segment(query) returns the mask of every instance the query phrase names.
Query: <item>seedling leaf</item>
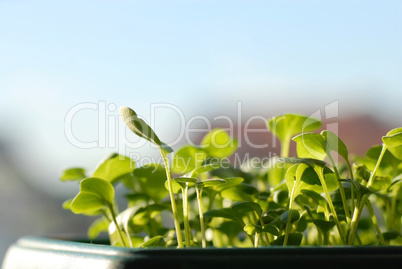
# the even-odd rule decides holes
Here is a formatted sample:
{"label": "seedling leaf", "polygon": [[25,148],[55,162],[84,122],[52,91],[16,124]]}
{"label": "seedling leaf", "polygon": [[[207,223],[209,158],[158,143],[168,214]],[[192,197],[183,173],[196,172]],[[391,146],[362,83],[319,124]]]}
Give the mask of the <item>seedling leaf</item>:
{"label": "seedling leaf", "polygon": [[[300,218],[300,213],[296,210],[292,209],[291,212],[291,218],[290,220],[292,224]],[[289,211],[286,211],[280,215],[278,219],[284,224],[286,224],[289,216]]]}
{"label": "seedling leaf", "polygon": [[205,151],[197,148],[190,145],[187,145],[178,150],[175,154],[173,159],[172,166],[172,171],[177,174],[184,174],[188,173],[201,166],[204,161],[207,157],[207,155]]}
{"label": "seedling leaf", "polygon": [[402,174],[399,175],[393,179],[391,183],[387,189],[387,192],[391,192],[394,186],[398,184],[402,183]]}
{"label": "seedling leaf", "polygon": [[[290,233],[288,238],[287,245],[290,246],[300,246],[301,243],[303,238],[303,234],[301,233]],[[283,245],[285,236],[283,236],[285,235],[281,236],[275,240],[271,242],[271,245],[274,246],[281,246]]]}
{"label": "seedling leaf", "polygon": [[187,184],[191,186],[193,186],[198,181],[197,178],[181,177],[177,177],[179,178],[174,178],[173,180],[178,183],[183,187]]}
{"label": "seedling leaf", "polygon": [[315,165],[323,167],[327,165],[326,164],[324,161],[316,159],[310,158],[302,158],[291,157],[287,158],[279,158],[278,160],[279,162],[288,163],[292,163],[294,164],[299,163],[303,163],[313,167]]}
{"label": "seedling leaf", "polygon": [[321,122],[315,119],[301,115],[291,114],[286,114],[280,116],[271,118],[268,122],[268,127],[271,132],[282,141],[286,140],[286,137],[291,137],[297,134],[304,132],[308,132],[313,131],[317,129],[321,126]]}
{"label": "seedling leaf", "polygon": [[111,183],[103,179],[91,177],[92,178],[87,178],[81,181],[80,186],[80,191],[71,203],[71,209],[75,214],[84,213],[88,213],[93,212],[105,207],[112,205],[114,201],[114,189]]}
{"label": "seedling leaf", "polygon": [[166,241],[165,241],[163,236],[155,236],[143,243],[138,246],[140,248],[157,247],[161,247],[165,245]]}
{"label": "seedling leaf", "polygon": [[394,156],[400,160],[402,160],[402,127],[398,128],[396,128],[388,132],[386,136],[382,137],[382,139],[387,148]]}
{"label": "seedling leaf", "polygon": [[138,117],[135,111],[128,107],[120,107],[120,114],[123,121],[130,130],[134,133],[139,136],[160,147],[167,153],[173,152],[173,150],[167,145],[161,141],[149,125],[143,120]]}
{"label": "seedling leaf", "polygon": [[152,163],[140,167],[135,169],[133,175],[134,173],[134,178],[135,182],[141,186],[142,191],[150,197],[151,197],[153,201],[157,203],[168,195],[168,189],[164,185],[167,178],[164,166],[158,163]]}
{"label": "seedling leaf", "polygon": [[[181,186],[179,183],[173,180],[172,181],[172,189],[173,193],[177,193],[176,194],[180,192],[182,187]],[[166,180],[164,185],[166,190],[168,190],[169,189],[168,185],[168,181]]]}
{"label": "seedling leaf", "polygon": [[397,239],[397,238],[402,236],[401,233],[395,230],[392,230],[382,233],[384,240],[388,241],[390,240]]}
{"label": "seedling leaf", "polygon": [[345,144],[344,143],[337,135],[330,131],[326,130],[320,132],[324,139],[326,147],[326,151],[328,154],[332,151],[334,151],[338,153],[343,159],[348,160],[348,150]]}
{"label": "seedling leaf", "polygon": [[201,184],[204,188],[211,187],[213,187],[221,185],[226,183],[228,181],[221,179],[205,179],[207,180],[203,180],[197,183],[197,184]]}
{"label": "seedling leaf", "polygon": [[197,178],[199,174],[207,172],[220,168],[220,164],[216,164],[215,163],[211,164],[207,164],[196,168],[189,173],[184,176],[188,176],[193,178]]}
{"label": "seedling leaf", "polygon": [[204,218],[224,218],[232,220],[239,223],[243,225],[243,222],[240,217],[235,214],[234,213],[231,208],[223,208],[219,209],[212,209],[207,211],[203,214]]}
{"label": "seedling leaf", "polygon": [[313,222],[323,233],[327,233],[330,230],[335,226],[335,222],[333,221],[329,221],[318,219],[314,219]]}
{"label": "seedling leaf", "polygon": [[70,210],[71,208],[71,203],[73,200],[73,198],[69,199],[63,202],[62,207],[63,209]]}
{"label": "seedling leaf", "polygon": [[224,190],[220,192],[220,193],[223,198],[229,199],[233,201],[251,201],[249,202],[256,200],[258,197],[258,189],[250,184],[242,183],[238,185]]}
{"label": "seedling leaf", "polygon": [[82,168],[70,168],[63,171],[61,176],[60,177],[61,181],[76,181],[84,179],[86,176],[86,170]]}
{"label": "seedling leaf", "polygon": [[199,146],[211,157],[222,158],[231,156],[237,149],[238,143],[236,139],[232,139],[228,133],[223,129],[218,128],[214,129],[205,136]]}
{"label": "seedling leaf", "polygon": [[327,154],[326,153],[324,137],[319,134],[313,133],[304,133],[299,135],[292,138],[292,140],[296,142],[297,144],[297,154],[299,158],[309,158],[313,159],[324,160]]}
{"label": "seedling leaf", "polygon": [[254,211],[256,212],[258,216],[261,216],[262,212],[261,206],[257,203],[253,202],[237,202],[231,206],[232,210],[237,213],[245,213],[249,212]]}
{"label": "seedling leaf", "polygon": [[92,176],[93,177],[101,178],[106,180],[112,183],[112,184],[119,180],[123,175],[127,174],[132,173],[135,167],[134,161],[129,158],[125,156],[121,155],[115,153],[108,156],[105,160],[100,163],[94,172]]}
{"label": "seedling leaf", "polygon": [[98,219],[97,219],[92,223],[88,229],[88,238],[92,240],[97,238],[102,232],[107,232],[110,224],[110,221],[103,217]]}
{"label": "seedling leaf", "polygon": [[239,177],[233,177],[231,178],[227,178],[223,179],[227,182],[225,184],[221,184],[219,185],[213,186],[213,190],[217,192],[220,192],[226,189],[236,186],[240,184],[244,181],[244,179]]}
{"label": "seedling leaf", "polygon": [[248,235],[255,235],[257,233],[261,233],[262,229],[261,226],[251,224],[247,224],[243,229]]}
{"label": "seedling leaf", "polygon": [[265,224],[262,229],[265,232],[272,234],[276,236],[280,236],[280,233],[278,229],[274,226],[269,224]]}

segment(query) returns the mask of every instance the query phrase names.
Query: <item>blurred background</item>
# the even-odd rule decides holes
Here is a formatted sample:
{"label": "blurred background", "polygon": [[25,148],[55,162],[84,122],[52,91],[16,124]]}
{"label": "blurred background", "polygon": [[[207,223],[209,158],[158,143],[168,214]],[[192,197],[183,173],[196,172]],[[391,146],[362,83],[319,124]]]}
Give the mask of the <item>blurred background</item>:
{"label": "blurred background", "polygon": [[[184,129],[192,129],[194,142],[200,141],[197,135],[210,126],[228,126],[227,118],[232,119],[236,128],[235,136],[244,141],[239,130],[254,129],[250,137],[254,144],[269,144],[274,152],[275,144],[265,127],[265,119],[283,113],[300,113],[318,117],[338,133],[354,154],[364,154],[370,145],[378,144],[388,130],[401,125],[402,102],[402,2],[398,0],[293,0],[172,1],[22,1],[0,0],[0,262],[8,246],[24,234],[84,234],[92,219],[75,215],[60,208],[63,201],[74,196],[78,189],[77,183],[61,183],[58,178],[64,167],[81,166],[91,171],[99,161],[111,152],[126,154],[136,153],[139,158],[157,156],[157,151],[127,132],[118,117],[118,107],[130,106],[155,128],[160,138],[177,149],[189,138],[181,135]],[[245,143],[240,151],[261,157],[269,154],[270,148],[261,148],[255,151]]]}

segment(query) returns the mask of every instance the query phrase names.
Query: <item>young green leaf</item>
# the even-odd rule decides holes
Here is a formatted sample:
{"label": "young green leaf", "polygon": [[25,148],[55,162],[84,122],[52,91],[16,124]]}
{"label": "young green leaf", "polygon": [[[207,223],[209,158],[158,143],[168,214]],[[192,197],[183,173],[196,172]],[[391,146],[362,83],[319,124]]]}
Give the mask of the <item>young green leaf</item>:
{"label": "young green leaf", "polygon": [[360,197],[366,194],[370,194],[374,191],[361,184],[355,181],[343,179],[339,180],[341,181],[348,182],[352,184],[355,190],[356,190]]}
{"label": "young green leaf", "polygon": [[253,202],[242,201],[244,202],[238,202],[232,205],[231,207],[234,212],[239,213],[246,213],[254,211],[256,212],[258,216],[261,216],[262,212],[261,206],[257,203]]}
{"label": "young green leaf", "polygon": [[221,185],[226,183],[228,181],[221,179],[207,179],[205,180],[200,181],[196,184],[202,185],[205,188],[209,187],[213,187]]}
{"label": "young green leaf", "polygon": [[343,159],[347,161],[348,159],[348,150],[346,146],[343,142],[338,136],[331,132],[327,130],[325,130],[321,132],[321,136],[324,138],[326,151],[328,155],[331,151],[334,151],[338,153]]}
{"label": "young green leaf", "polygon": [[217,192],[220,192],[224,190],[229,188],[234,187],[243,183],[244,179],[239,177],[233,177],[231,178],[227,178],[223,179],[227,182],[225,184],[221,184],[214,186],[213,185],[213,190]]}
{"label": "young green leaf", "polygon": [[192,170],[190,173],[186,174],[186,176],[194,178],[197,178],[199,174],[209,172],[218,169],[220,166],[220,164],[205,164],[207,165],[203,165]]}
{"label": "young green leaf", "polygon": [[122,176],[128,174],[132,173],[135,167],[134,161],[127,157],[119,154],[113,153],[100,163],[97,167],[92,175],[92,177],[102,178],[112,183],[112,184],[119,180]]}
{"label": "young green leaf", "polygon": [[255,235],[257,233],[261,233],[262,229],[262,227],[258,225],[248,224],[242,229],[249,235]]}
{"label": "young green leaf", "polygon": [[[152,199],[147,194],[143,193],[129,193],[131,194],[126,194],[125,197],[127,199],[128,203],[128,207],[132,207],[138,205],[144,205],[149,203]],[[165,190],[166,192],[166,189]]]}
{"label": "young green leaf", "polygon": [[[321,182],[314,168],[316,166],[323,168],[325,182],[329,191],[336,189],[338,185],[337,180],[335,175],[330,168],[326,167],[324,162],[319,160],[307,158],[281,158],[281,160],[287,163],[306,164],[311,167],[304,169],[303,175],[301,180],[305,183],[312,186],[302,186],[305,188],[320,192],[322,191],[322,187]],[[288,179],[288,184],[292,183],[290,179]]]}
{"label": "young green leaf", "polygon": [[73,198],[69,199],[63,202],[62,207],[63,209],[70,210],[71,208],[71,203],[73,200]]}
{"label": "young green leaf", "polygon": [[223,218],[232,220],[239,223],[244,226],[244,222],[242,220],[238,215],[233,212],[232,208],[222,208],[218,209],[212,209],[207,211],[203,214],[204,218]]}
{"label": "young green leaf", "polygon": [[156,163],[150,163],[152,164],[147,164],[138,168],[134,169],[133,176],[134,184],[138,184],[141,186],[141,190],[147,195],[152,198],[155,203],[158,203],[161,199],[165,198],[168,194],[167,188],[165,188],[165,183],[167,179],[166,173],[164,168],[162,164]]}
{"label": "young green leaf", "polygon": [[402,127],[398,127],[400,128],[396,128],[388,132],[387,135],[382,138],[383,142],[388,146],[390,147],[394,147],[401,146],[402,144]]}
{"label": "young green leaf", "polygon": [[288,157],[289,151],[289,147],[290,139],[294,136],[301,133],[305,132],[309,132],[313,131],[317,129],[321,126],[321,122],[315,119],[308,117],[300,115],[291,114],[287,114],[276,117],[271,118],[268,122],[268,128],[281,142],[282,147],[281,152],[281,157]]}
{"label": "young green leaf", "polygon": [[143,243],[138,246],[140,248],[158,247],[163,247],[165,245],[166,241],[165,241],[163,236],[155,236]]}
{"label": "young green leaf", "polygon": [[391,183],[387,189],[387,192],[391,192],[395,186],[401,184],[402,182],[402,174],[399,175],[393,179]]}
{"label": "young green leaf", "polygon": [[270,224],[265,224],[262,228],[263,231],[271,234],[276,236],[280,236],[280,233],[278,229],[274,226]]}
{"label": "young green leaf", "polygon": [[290,157],[288,158],[279,158],[279,162],[286,163],[292,163],[294,164],[299,163],[303,163],[313,167],[316,166],[325,167],[326,165],[326,163],[324,161],[316,159],[310,158],[302,158]]}
{"label": "young green leaf", "polygon": [[326,151],[325,143],[324,138],[320,134],[312,133],[303,133],[292,138],[292,140],[296,142],[297,144],[297,154],[299,158],[309,158],[313,159],[324,160],[327,154]]}
{"label": "young green leaf", "polygon": [[[397,166],[402,162],[397,158],[390,152],[388,148],[383,155],[383,156],[377,171],[377,175],[388,175],[390,170],[393,172],[393,171],[397,170]],[[366,152],[366,156],[369,158],[360,159],[361,162],[367,166],[371,170],[373,170],[382,150],[382,145],[376,145],[369,148]]]}
{"label": "young green leaf", "polygon": [[318,219],[314,219],[313,221],[314,225],[320,229],[323,233],[327,233],[328,232],[335,226],[335,222],[333,221],[329,221]]}
{"label": "young green leaf", "polygon": [[301,115],[291,114],[286,114],[280,116],[271,118],[268,122],[268,127],[271,132],[282,141],[284,141],[288,138],[300,133],[313,131],[321,127],[321,123],[319,120]]}
{"label": "young green leaf", "polygon": [[302,176],[304,172],[309,166],[305,164],[301,163],[302,164],[296,164],[290,167],[287,171],[285,175],[286,184],[288,189],[289,193],[293,193],[292,194],[293,199],[297,197],[300,193],[301,190],[309,187],[309,184],[308,184],[301,180]]}
{"label": "young green leaf", "polygon": [[162,211],[170,210],[168,206],[163,204],[152,204],[142,207],[135,211],[135,212],[130,220],[132,221],[134,225],[139,225],[141,226],[148,225],[151,219],[155,218],[158,214],[159,216]]}
{"label": "young green leaf", "polygon": [[207,157],[207,153],[203,150],[197,148],[190,145],[187,145],[178,150],[175,154],[173,159],[172,166],[172,171],[177,174],[184,174],[189,173],[195,169],[199,167],[200,167]]}
{"label": "young green leaf", "polygon": [[231,156],[237,149],[238,143],[236,139],[232,139],[228,133],[223,129],[218,128],[214,129],[205,136],[199,146],[211,157],[222,158]]}
{"label": "young green leaf", "polygon": [[225,189],[222,191],[220,193],[223,198],[232,200],[233,201],[251,201],[249,202],[255,201],[258,197],[258,189],[250,184],[242,183],[238,185],[230,188]]}
{"label": "young green leaf", "polygon": [[197,178],[180,177],[176,178],[173,179],[173,180],[178,183],[183,187],[187,184],[187,185],[192,186],[198,181]]}
{"label": "young green leaf", "polygon": [[402,160],[402,127],[398,128],[396,128],[388,132],[386,136],[382,137],[382,139],[387,148],[394,156],[400,160]]}
{"label": "young green leaf", "polygon": [[123,121],[130,130],[137,135],[162,148],[167,154],[174,151],[167,145],[161,141],[149,125],[143,120],[138,117],[135,111],[128,107],[120,107],[120,114]]}
{"label": "young green leaf", "polygon": [[70,168],[63,171],[61,176],[60,177],[61,181],[76,181],[84,179],[86,176],[86,170],[82,168]]}
{"label": "young green leaf", "polygon": [[397,239],[397,238],[402,236],[401,233],[395,230],[392,230],[382,233],[384,239],[388,241],[390,240]]}
{"label": "young green leaf", "polygon": [[322,196],[316,192],[311,190],[304,189],[300,192],[314,200],[315,203],[320,206],[326,208],[324,207],[328,207],[328,203],[323,196]]}
{"label": "young green leaf", "polygon": [[87,178],[81,181],[80,186],[80,191],[71,203],[71,209],[74,213],[78,214],[83,213],[90,213],[96,211],[105,207],[108,207],[114,203],[114,189],[111,183],[103,179],[91,177],[92,178]]}
{"label": "young green leaf", "polygon": [[97,238],[102,232],[107,232],[110,224],[110,221],[107,219],[103,217],[98,219],[97,219],[92,223],[88,229],[88,238],[92,240]]}
{"label": "young green leaf", "polygon": [[[291,223],[293,223],[300,219],[300,213],[296,210],[292,209],[291,212],[290,224]],[[285,211],[285,212],[281,214],[278,218],[283,224],[286,224],[288,220],[289,216],[289,211]]]}
{"label": "young green leaf", "polygon": [[210,171],[210,175],[215,177],[224,179],[227,178],[243,178],[244,182],[244,183],[248,183],[252,182],[255,178],[255,175],[252,174],[244,171],[239,167],[235,167],[229,164],[223,164],[225,165],[217,169]]}
{"label": "young green leaf", "polygon": [[[301,243],[303,238],[303,234],[301,233],[290,233],[288,238],[288,242],[287,245],[290,246],[300,246]],[[285,236],[283,236],[285,235],[281,236],[275,240],[271,242],[271,245],[274,246],[282,246],[284,242]]]}
{"label": "young green leaf", "polygon": [[[181,186],[179,183],[173,180],[172,181],[172,189],[173,193],[177,194],[178,193],[180,192],[182,187]],[[166,190],[170,189],[169,188],[167,179],[164,184]]]}

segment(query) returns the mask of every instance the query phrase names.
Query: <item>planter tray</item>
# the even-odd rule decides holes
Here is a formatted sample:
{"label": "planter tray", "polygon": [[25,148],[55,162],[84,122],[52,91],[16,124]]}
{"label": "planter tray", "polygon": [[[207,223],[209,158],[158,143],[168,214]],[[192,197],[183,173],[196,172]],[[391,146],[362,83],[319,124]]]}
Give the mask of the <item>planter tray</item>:
{"label": "planter tray", "polygon": [[381,268],[402,268],[402,246],[322,247],[279,247],[249,248],[209,248],[205,249],[197,248],[183,249],[163,248],[135,249],[114,247],[102,244],[86,243],[81,240],[64,239],[51,237],[27,236],[20,239],[9,248],[3,263],[2,269],[25,268],[23,269],[38,268],[44,269],[65,268],[71,269],[78,268],[117,268],[121,269],[130,268],[201,268],[205,269],[220,268],[241,268],[245,269],[258,268],[334,268],[364,268],[377,266]]}

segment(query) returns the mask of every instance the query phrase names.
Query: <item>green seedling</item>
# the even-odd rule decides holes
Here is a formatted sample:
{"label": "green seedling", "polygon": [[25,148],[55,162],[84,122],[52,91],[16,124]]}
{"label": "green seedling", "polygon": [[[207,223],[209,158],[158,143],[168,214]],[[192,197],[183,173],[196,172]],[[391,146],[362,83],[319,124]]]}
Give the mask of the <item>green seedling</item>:
{"label": "green seedling", "polygon": [[281,157],[288,157],[289,153],[290,143],[292,137],[296,135],[304,132],[308,132],[313,131],[321,127],[321,122],[313,118],[308,117],[301,115],[287,114],[271,118],[268,122],[268,127],[271,132],[281,141]]}
{"label": "green seedling", "polygon": [[[319,133],[312,132],[321,127],[321,122],[307,116],[288,114],[271,118],[268,122],[268,127],[281,143],[281,156],[275,156],[259,166],[252,166],[252,160],[239,166],[230,165],[223,167],[221,160],[235,154],[239,143],[223,129],[217,128],[206,134],[199,145],[185,145],[177,150],[169,163],[168,154],[174,150],[161,141],[152,129],[131,108],[123,107],[120,111],[122,119],[130,131],[153,144],[159,149],[164,164],[152,163],[139,167],[128,157],[115,153],[110,154],[99,163],[92,173],[81,167],[67,168],[59,178],[67,184],[79,183],[79,192],[75,197],[64,202],[62,206],[77,214],[97,216],[88,230],[88,237],[94,239],[104,232],[108,233],[111,245],[130,248],[179,247],[252,247],[330,245],[402,245],[402,128],[393,129],[382,138],[382,145],[375,145],[368,149],[365,156],[352,157],[345,143],[334,133],[324,130]],[[125,209],[120,212],[117,205],[115,188],[119,185],[124,188],[123,196],[127,201]],[[297,156],[289,156],[292,140],[296,143]]]}
{"label": "green seedling", "polygon": [[167,154],[173,152],[171,148],[160,140],[150,126],[147,125],[142,119],[138,118],[137,114],[131,109],[127,107],[120,107],[120,113],[123,120],[126,125],[132,132],[141,137],[158,146],[160,150],[165,166],[168,184],[168,188],[170,197],[175,226],[178,243],[179,248],[183,247],[182,237],[181,230],[178,217],[177,208],[173,191],[171,175],[169,168],[169,164]]}

